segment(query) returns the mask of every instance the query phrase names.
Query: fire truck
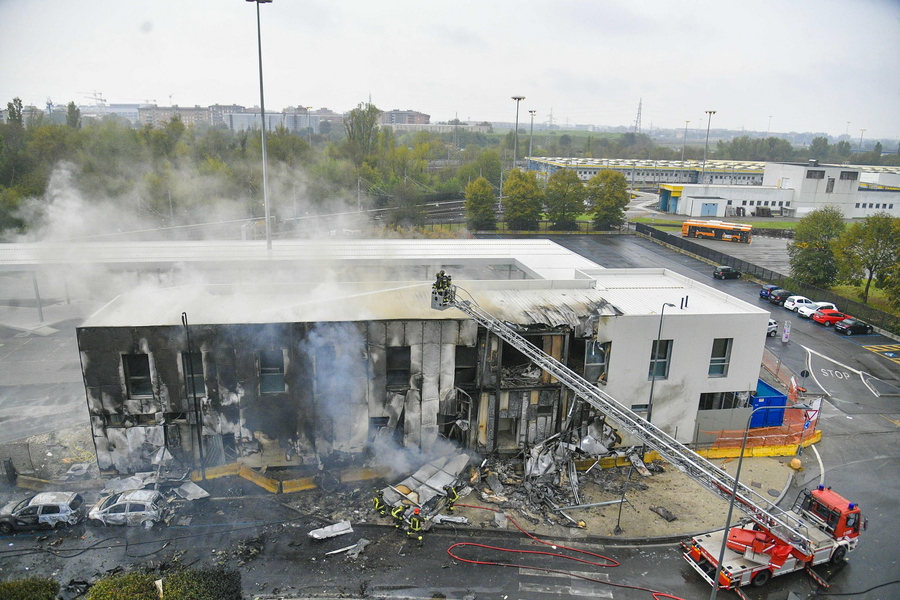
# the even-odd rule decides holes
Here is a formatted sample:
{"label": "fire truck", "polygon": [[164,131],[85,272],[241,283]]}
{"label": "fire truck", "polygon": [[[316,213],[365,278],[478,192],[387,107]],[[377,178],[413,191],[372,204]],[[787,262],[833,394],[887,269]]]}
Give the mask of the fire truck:
{"label": "fire truck", "polygon": [[[866,530],[867,520],[861,514],[859,506],[847,500],[829,488],[820,485],[815,489],[801,491],[791,509],[798,519],[806,525],[808,544],[802,544],[763,522],[751,521],[728,529],[723,554],[722,547],[725,530],[699,535],[682,544],[684,558],[709,584],[714,585],[715,572],[719,571],[718,589],[732,589],[743,598],[747,598],[738,588],[748,585],[759,587],[765,585],[772,577],[805,569],[823,588],[829,586],[810,568],[827,562],[838,563],[844,560],[848,552],[856,548],[861,531]],[[717,568],[720,554],[723,558],[721,569]]]}
{"label": "fire truck", "polygon": [[507,323],[497,319],[469,300],[457,299],[457,286],[453,285],[449,275],[441,270],[431,288],[431,307],[438,310],[457,309],[520,351],[537,366],[550,374],[572,391],[577,397],[603,413],[655,451],[664,459],[711,492],[738,507],[748,518],[745,524],[728,529],[725,556],[717,584],[715,578],[725,530],[699,536],[684,544],[684,557],[712,585],[722,589],[732,589],[743,598],[747,598],[738,588],[748,584],[762,586],[773,576],[804,569],[823,587],[828,584],[809,568],[827,561],[840,562],[856,547],[859,535],[866,525],[858,506],[847,501],[829,488],[822,487],[801,493],[790,510],[783,509],[682,444],[564,365],[529,342]]}

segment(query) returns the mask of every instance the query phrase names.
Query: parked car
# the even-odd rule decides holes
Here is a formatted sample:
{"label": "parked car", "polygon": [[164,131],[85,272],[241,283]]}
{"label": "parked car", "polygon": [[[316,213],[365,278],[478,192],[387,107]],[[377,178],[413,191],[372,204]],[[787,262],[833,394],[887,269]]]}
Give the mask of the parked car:
{"label": "parked car", "polygon": [[801,306],[811,306],[816,304],[816,303],[804,296],[789,296],[785,301],[783,305],[785,309],[791,310],[794,312],[798,312]]}
{"label": "parked car", "polygon": [[717,266],[712,274],[715,279],[740,279],[741,275],[740,271],[732,267],[728,266]]}
{"label": "parked car", "polygon": [[768,299],[770,303],[780,306],[783,306],[786,300],[790,297],[796,295],[792,292],[784,289],[778,289],[770,292]]}
{"label": "parked car", "polygon": [[873,331],[873,326],[857,319],[849,318],[835,323],[835,331],[846,335],[863,334],[871,334]]}
{"label": "parked car", "polygon": [[77,524],[84,518],[85,508],[83,499],[80,494],[69,492],[43,492],[17,502],[10,502],[0,512],[0,533],[9,534],[15,531],[34,529],[57,529]]}
{"label": "parked car", "polygon": [[169,517],[170,511],[167,501],[160,492],[153,490],[130,490],[104,497],[97,502],[88,513],[88,523],[92,525],[118,525],[135,526],[140,525],[148,529]]}
{"label": "parked car", "polygon": [[777,334],[777,321],[773,319],[769,319],[768,324],[767,335],[770,337],[775,337]]}
{"label": "parked car", "polygon": [[833,303],[827,302],[816,302],[812,305],[808,306],[801,306],[797,311],[798,315],[805,318],[811,318],[816,311],[820,309],[826,309],[839,310]]}
{"label": "parked car", "polygon": [[852,318],[851,316],[832,309],[821,309],[814,313],[812,319],[817,322],[827,327],[846,319]]}
{"label": "parked car", "polygon": [[780,289],[778,285],[772,284],[766,284],[760,289],[759,294],[759,298],[767,300],[770,293],[774,290]]}

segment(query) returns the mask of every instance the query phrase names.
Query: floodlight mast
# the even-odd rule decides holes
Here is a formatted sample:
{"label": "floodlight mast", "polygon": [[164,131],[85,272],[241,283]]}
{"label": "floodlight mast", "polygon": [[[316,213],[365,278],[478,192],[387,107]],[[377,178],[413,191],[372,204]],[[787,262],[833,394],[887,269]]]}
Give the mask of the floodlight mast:
{"label": "floodlight mast", "polygon": [[438,310],[457,309],[521,352],[536,366],[549,373],[583,400],[615,421],[624,429],[654,450],[665,460],[725,501],[737,500],[737,505],[750,519],[774,532],[805,554],[809,554],[812,543],[807,526],[792,511],[786,511],[710,462],[634,412],[562,363],[529,342],[509,325],[486,312],[473,301],[457,299],[457,286],[452,284],[450,276],[442,270],[438,273],[431,292],[431,307]]}

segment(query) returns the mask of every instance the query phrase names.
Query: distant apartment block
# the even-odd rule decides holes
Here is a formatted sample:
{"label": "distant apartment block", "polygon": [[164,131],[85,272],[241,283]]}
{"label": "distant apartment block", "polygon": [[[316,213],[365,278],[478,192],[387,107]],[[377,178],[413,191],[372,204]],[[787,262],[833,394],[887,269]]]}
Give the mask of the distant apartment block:
{"label": "distant apartment block", "polygon": [[159,127],[170,121],[177,115],[186,126],[193,126],[202,124],[211,125],[210,109],[206,107],[194,106],[196,107],[181,107],[177,106],[165,107],[161,107],[154,105],[143,107],[138,108],[140,125],[150,125],[154,127]]}
{"label": "distant apartment block", "polygon": [[400,110],[394,109],[394,110],[382,112],[381,123],[388,125],[398,124],[425,125],[430,123],[430,115],[411,110]]}

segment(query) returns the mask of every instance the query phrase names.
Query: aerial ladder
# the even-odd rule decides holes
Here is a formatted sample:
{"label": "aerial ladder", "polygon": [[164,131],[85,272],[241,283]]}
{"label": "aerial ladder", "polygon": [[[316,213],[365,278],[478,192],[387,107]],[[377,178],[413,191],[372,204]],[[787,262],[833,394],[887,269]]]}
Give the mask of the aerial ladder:
{"label": "aerial ladder", "polygon": [[733,477],[629,409],[609,395],[560,362],[533,345],[506,323],[492,316],[471,300],[462,300],[457,297],[457,287],[452,284],[451,277],[440,270],[432,289],[431,307],[438,310],[457,309],[524,354],[537,366],[550,374],[575,393],[576,396],[614,420],[625,430],[654,450],[666,461],[723,500],[730,501],[734,492],[735,505],[755,523],[776,537],[789,543],[798,554],[812,556],[816,544],[807,524],[795,512],[782,509],[744,484],[736,483]]}

